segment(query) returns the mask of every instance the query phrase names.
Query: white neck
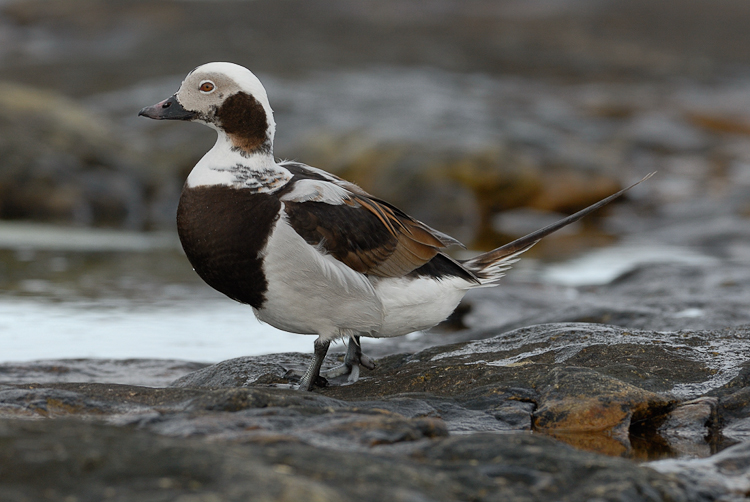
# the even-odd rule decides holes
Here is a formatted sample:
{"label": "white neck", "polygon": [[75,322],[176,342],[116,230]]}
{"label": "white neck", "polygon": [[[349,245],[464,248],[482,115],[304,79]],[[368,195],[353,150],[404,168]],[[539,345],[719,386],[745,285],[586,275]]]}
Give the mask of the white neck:
{"label": "white neck", "polygon": [[284,185],[292,176],[290,172],[276,163],[272,154],[256,153],[247,156],[236,150],[227,136],[223,131],[218,130],[218,137],[215,144],[196,165],[190,173],[187,179],[187,186],[191,188],[202,186],[225,185],[237,188],[245,188],[252,189],[258,192],[272,192]]}

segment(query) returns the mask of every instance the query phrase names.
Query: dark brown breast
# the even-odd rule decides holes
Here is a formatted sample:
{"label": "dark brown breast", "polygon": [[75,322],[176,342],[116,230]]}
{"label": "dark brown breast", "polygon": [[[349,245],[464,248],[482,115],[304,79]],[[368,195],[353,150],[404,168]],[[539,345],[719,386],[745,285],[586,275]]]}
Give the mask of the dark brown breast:
{"label": "dark brown breast", "polygon": [[202,279],[212,287],[235,300],[258,308],[262,306],[267,288],[267,280],[263,272],[260,251],[265,247],[282,205],[276,196],[222,186],[207,186],[193,188],[185,187],[180,200],[177,215],[178,233],[184,250],[191,264]]}

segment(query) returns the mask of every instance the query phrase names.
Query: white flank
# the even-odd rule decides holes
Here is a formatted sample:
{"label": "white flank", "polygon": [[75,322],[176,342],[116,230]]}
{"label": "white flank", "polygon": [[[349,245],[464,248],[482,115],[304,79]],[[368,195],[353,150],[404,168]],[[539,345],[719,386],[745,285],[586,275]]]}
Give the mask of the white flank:
{"label": "white flank", "polygon": [[367,277],[355,271],[329,255],[323,255],[314,247],[307,244],[282,216],[276,223],[264,253],[264,271],[269,284],[264,307],[256,312],[259,319],[277,328],[296,333],[309,334],[318,333],[323,339],[332,339],[351,334],[366,333],[380,330],[383,320],[383,307]]}
{"label": "white flank", "polygon": [[399,336],[433,327],[447,318],[453,311],[466,293],[474,284],[458,277],[451,277],[440,279],[425,277],[415,278],[404,277],[400,278],[384,278],[373,280],[376,293],[380,297],[385,313],[383,324],[380,330],[370,336],[377,337],[390,337]]}

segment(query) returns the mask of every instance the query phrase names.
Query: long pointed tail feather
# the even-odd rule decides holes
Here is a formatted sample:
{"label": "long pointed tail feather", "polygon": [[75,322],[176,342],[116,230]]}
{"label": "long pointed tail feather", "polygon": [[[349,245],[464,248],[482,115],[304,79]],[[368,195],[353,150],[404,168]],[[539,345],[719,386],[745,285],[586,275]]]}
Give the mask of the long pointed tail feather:
{"label": "long pointed tail feather", "polygon": [[544,237],[578,220],[615,200],[634,187],[652,177],[656,172],[652,172],[637,182],[613,194],[586,208],[556,222],[493,250],[461,262],[463,266],[473,272],[482,284],[494,282],[501,278],[511,265],[519,260],[520,255],[531,248]]}

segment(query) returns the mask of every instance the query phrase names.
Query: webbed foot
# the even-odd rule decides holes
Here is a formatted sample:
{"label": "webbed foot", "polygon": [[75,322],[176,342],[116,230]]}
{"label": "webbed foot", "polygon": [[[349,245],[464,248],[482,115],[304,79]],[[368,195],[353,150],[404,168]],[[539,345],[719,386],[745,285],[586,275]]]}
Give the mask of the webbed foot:
{"label": "webbed foot", "polygon": [[327,378],[333,378],[345,375],[350,375],[347,379],[348,383],[354,383],[359,379],[360,373],[360,366],[364,367],[370,370],[375,369],[376,365],[372,359],[362,353],[359,336],[351,336],[349,341],[346,355],[343,364],[321,373]]}

